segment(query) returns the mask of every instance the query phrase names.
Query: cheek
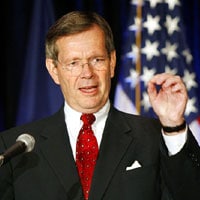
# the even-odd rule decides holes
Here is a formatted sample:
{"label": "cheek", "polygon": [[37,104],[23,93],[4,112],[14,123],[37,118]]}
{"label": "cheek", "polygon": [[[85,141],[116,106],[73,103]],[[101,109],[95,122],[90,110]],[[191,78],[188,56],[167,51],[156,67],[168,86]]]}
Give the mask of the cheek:
{"label": "cheek", "polygon": [[75,86],[75,80],[72,79],[66,76],[60,76],[59,79],[59,83],[62,91],[65,97],[69,97],[73,95],[74,94]]}
{"label": "cheek", "polygon": [[100,83],[101,82],[102,88],[104,95],[108,90],[108,93],[110,88],[111,82],[111,73],[108,71],[106,71],[101,77]]}

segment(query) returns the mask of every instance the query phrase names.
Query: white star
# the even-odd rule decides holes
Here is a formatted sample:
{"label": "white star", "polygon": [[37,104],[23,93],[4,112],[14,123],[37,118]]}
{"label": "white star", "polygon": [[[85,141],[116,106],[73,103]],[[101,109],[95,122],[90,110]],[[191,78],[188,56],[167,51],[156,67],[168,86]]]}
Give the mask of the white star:
{"label": "white star", "polygon": [[149,97],[147,93],[148,92],[143,92],[143,98],[141,102],[141,104],[144,108],[145,112],[149,111],[149,110],[151,107],[150,100],[149,102]]}
{"label": "white star", "polygon": [[177,74],[177,69],[176,68],[172,69],[168,66],[165,66],[165,72],[171,74],[175,74],[173,75]]}
{"label": "white star", "polygon": [[158,50],[158,47],[159,43],[157,42],[153,42],[152,44],[150,40],[146,40],[145,43],[145,47],[141,49],[141,52],[144,54],[146,54],[147,60],[151,60],[153,57],[154,56],[159,56],[160,54]]}
{"label": "white star", "polygon": [[168,42],[166,42],[166,44],[165,48],[161,49],[161,52],[166,55],[167,59],[169,62],[172,61],[173,58],[177,58],[178,56],[177,52],[176,54],[177,44],[173,44],[173,45]]}
{"label": "white star", "polygon": [[192,99],[188,99],[187,106],[186,105],[185,115],[188,116],[189,116],[191,112],[196,113],[197,112],[197,108],[195,106],[196,99],[194,96]]}
{"label": "white star", "polygon": [[130,87],[132,88],[136,88],[135,87],[139,81],[139,75],[137,71],[133,69],[130,69],[129,73],[130,71],[130,75],[129,76],[125,78],[125,82],[128,83],[130,83]]}
{"label": "white star", "polygon": [[145,1],[149,1],[150,5],[151,8],[155,8],[158,3],[162,3],[162,0],[147,0]]}
{"label": "white star", "polygon": [[179,0],[165,0],[165,1],[168,5],[170,10],[173,10],[176,5],[179,6],[180,4]]}
{"label": "white star", "polygon": [[153,18],[151,14],[150,16],[148,13],[147,17],[147,21],[143,23],[143,25],[146,29],[147,28],[149,34],[152,35],[156,30],[160,30],[161,28],[159,24],[160,17],[158,16],[157,16]]}
{"label": "white star", "polygon": [[141,31],[141,21],[142,23],[141,18],[137,17],[135,17],[134,20],[134,24],[131,25],[127,28],[131,31]]}
{"label": "white star", "polygon": [[197,87],[197,83],[195,81],[195,74],[194,73],[190,73],[188,70],[184,70],[184,75],[183,80],[185,84],[187,89],[189,90],[193,87]]}
{"label": "white star", "polygon": [[176,17],[172,19],[172,18],[169,14],[168,16],[167,14],[166,19],[165,25],[167,29],[169,35],[172,35],[174,31],[179,31],[178,22],[179,24],[180,18],[178,17]]}
{"label": "white star", "polygon": [[147,84],[154,75],[155,75],[156,71],[154,68],[150,69],[148,69],[145,65],[143,68],[143,75],[141,75],[141,79],[144,83],[146,87]]}
{"label": "white star", "polygon": [[126,54],[127,57],[132,59],[132,62],[135,63],[136,63],[136,62],[140,55],[140,49],[134,44],[131,46],[132,50]]}
{"label": "white star", "polygon": [[184,51],[183,49],[182,55],[185,56],[186,62],[187,64],[191,64],[191,62],[193,58],[189,50],[190,49],[185,49]]}

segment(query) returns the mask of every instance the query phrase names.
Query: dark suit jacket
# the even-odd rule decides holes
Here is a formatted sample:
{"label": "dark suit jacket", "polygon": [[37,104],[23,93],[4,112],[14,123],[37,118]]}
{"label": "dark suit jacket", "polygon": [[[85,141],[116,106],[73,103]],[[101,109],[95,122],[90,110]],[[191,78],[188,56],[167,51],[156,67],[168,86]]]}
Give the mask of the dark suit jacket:
{"label": "dark suit jacket", "polygon": [[[191,200],[200,199],[198,192],[200,187],[200,169],[199,164],[200,156],[200,150],[190,131],[187,142],[182,151],[176,155],[171,157],[167,157],[165,146],[162,140],[160,123],[156,120],[150,119],[123,113],[111,107],[101,142],[99,155],[94,174],[89,199],[92,200],[155,200],[168,199],[181,200],[186,199]],[[52,116],[44,119],[5,131],[1,133],[0,150],[2,152],[10,146],[15,143],[16,138],[23,133],[28,133],[34,136],[36,142],[34,151],[17,156],[0,168],[0,200],[78,200],[83,199],[81,187],[75,163],[69,141],[67,130],[64,119],[63,108]],[[126,168],[131,165],[136,159],[143,167],[127,171]]]}

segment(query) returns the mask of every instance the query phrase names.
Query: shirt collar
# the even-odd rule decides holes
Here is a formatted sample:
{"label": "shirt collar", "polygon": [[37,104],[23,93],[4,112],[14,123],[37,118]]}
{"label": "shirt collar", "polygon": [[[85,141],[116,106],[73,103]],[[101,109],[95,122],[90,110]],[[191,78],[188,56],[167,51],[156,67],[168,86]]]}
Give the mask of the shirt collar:
{"label": "shirt collar", "polygon": [[[74,120],[75,121],[80,124],[82,123],[80,119],[80,117],[82,113],[79,112],[75,110],[68,105],[66,101],[65,100],[64,110],[65,116],[65,120],[66,124],[74,124]],[[98,112],[94,113],[94,114],[96,118],[95,122],[94,123],[94,124],[97,123],[103,119],[107,118],[110,107],[110,103],[109,99],[106,103]]]}

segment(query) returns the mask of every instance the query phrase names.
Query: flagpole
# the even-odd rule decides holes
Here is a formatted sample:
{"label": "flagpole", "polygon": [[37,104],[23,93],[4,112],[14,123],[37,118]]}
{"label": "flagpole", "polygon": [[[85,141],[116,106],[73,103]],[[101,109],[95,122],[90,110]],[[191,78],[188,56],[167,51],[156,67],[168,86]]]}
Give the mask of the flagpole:
{"label": "flagpole", "polygon": [[[141,71],[141,49],[142,33],[142,4],[143,0],[138,0],[138,3],[136,11],[137,13],[137,19],[139,19],[138,28],[138,30],[136,32],[136,45],[138,49],[137,55],[136,66],[136,71],[140,77]],[[141,93],[140,80],[138,80],[135,90],[135,105],[139,115],[141,112]]]}

